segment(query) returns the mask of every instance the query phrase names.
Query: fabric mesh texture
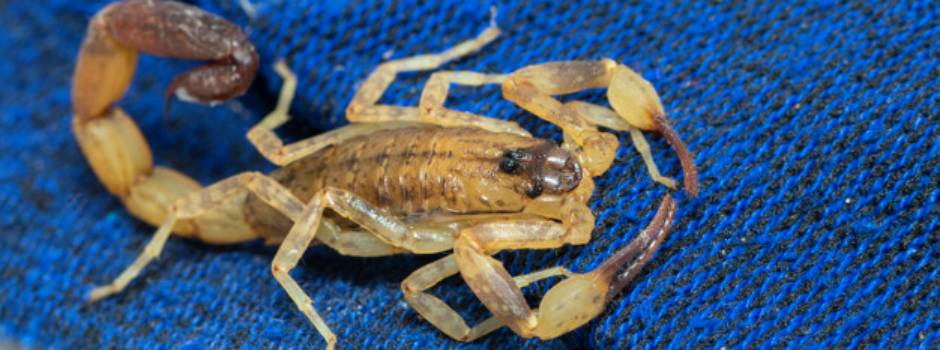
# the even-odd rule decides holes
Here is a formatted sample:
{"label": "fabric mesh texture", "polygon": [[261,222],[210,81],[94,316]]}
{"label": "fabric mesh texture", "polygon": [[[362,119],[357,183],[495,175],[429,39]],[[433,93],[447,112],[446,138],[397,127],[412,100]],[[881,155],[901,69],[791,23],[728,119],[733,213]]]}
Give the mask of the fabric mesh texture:
{"label": "fabric mesh texture", "polygon": [[[558,60],[611,58],[634,68],[655,85],[673,124],[695,154],[702,186],[698,199],[678,194],[678,210],[672,232],[640,276],[595,321],[554,341],[524,340],[504,328],[474,343],[460,344],[443,335],[408,307],[399,288],[400,280],[437,256],[348,258],[320,246],[311,249],[293,273],[338,337],[341,348],[766,348],[940,348],[940,90],[940,7],[929,2],[811,2],[712,4],[697,1],[595,2],[439,2],[252,1],[257,14],[251,20],[237,1],[198,1],[199,5],[245,26],[259,50],[263,67],[250,94],[212,109],[174,101],[167,121],[162,118],[162,95],[172,76],[195,64],[143,56],[130,92],[118,103],[139,122],[153,149],[156,163],[182,170],[206,184],[246,170],[273,170],[247,143],[243,133],[272,107],[281,82],[270,66],[283,57],[299,77],[299,93],[292,110],[294,121],[278,131],[291,141],[344,124],[343,111],[361,80],[383,60],[440,51],[485,29],[492,5],[506,34],[480,52],[443,68],[507,73],[529,64]],[[83,299],[93,286],[110,281],[137,256],[155,229],[130,216],[119,200],[107,194],[85,162],[71,134],[70,76],[87,20],[107,1],[0,1],[0,77],[0,126],[0,338],[35,348],[317,348],[324,342],[269,274],[275,248],[256,243],[220,247],[178,238],[170,239],[162,256],[121,294],[89,306]],[[579,272],[591,270],[645,226],[666,189],[652,182],[625,134],[614,167],[599,179],[591,206],[598,220],[589,244],[546,251],[505,252],[498,255],[513,275],[560,264]],[[447,106],[518,122],[538,136],[559,140],[559,131],[502,99],[498,86],[454,87]],[[458,277],[432,290],[474,324],[489,315]],[[402,74],[381,101],[415,106],[428,73]],[[659,135],[648,135],[662,173],[679,177],[679,162]],[[557,279],[525,289],[533,305]],[[607,103],[602,89],[563,98]]]}

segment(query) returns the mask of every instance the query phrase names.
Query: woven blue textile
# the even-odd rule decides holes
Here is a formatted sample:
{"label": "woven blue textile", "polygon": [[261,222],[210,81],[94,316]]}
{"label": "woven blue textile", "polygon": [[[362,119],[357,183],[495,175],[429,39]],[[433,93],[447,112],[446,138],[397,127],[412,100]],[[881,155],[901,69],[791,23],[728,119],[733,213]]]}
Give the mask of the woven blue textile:
{"label": "woven blue textile", "polygon": [[[466,348],[857,348],[940,348],[940,150],[940,7],[927,1],[886,5],[881,2],[774,2],[721,5],[688,0],[576,4],[508,0],[494,3],[505,35],[479,53],[444,68],[506,73],[526,65],[554,60],[611,58],[635,68],[656,86],[674,125],[695,153],[703,184],[698,199],[678,194],[678,211],[672,233],[641,275],[594,322],[555,341],[523,340],[504,328]],[[83,301],[92,286],[110,281],[136,257],[155,229],[131,217],[117,199],[107,194],[85,162],[71,134],[69,81],[86,22],[106,1],[0,1],[0,77],[0,93],[0,343],[42,348],[318,348],[324,343],[269,273],[274,248],[257,243],[220,247],[177,238],[170,240],[163,255],[121,294],[90,306]],[[206,183],[249,169],[272,170],[244,139],[244,132],[272,107],[280,82],[270,65],[284,57],[300,79],[293,121],[279,132],[295,140],[342,124],[344,108],[361,80],[382,60],[438,51],[476,34],[487,26],[490,2],[252,1],[257,16],[249,19],[239,1],[201,1],[199,5],[243,25],[257,45],[264,65],[251,93],[214,109],[174,102],[167,121],[161,117],[162,93],[171,77],[194,63],[143,57],[130,93],[119,103],[137,120],[152,145],[157,163],[177,168]],[[449,348],[458,345],[419,317],[404,301],[398,285],[409,273],[437,257],[348,258],[318,246],[309,251],[294,274],[346,348]],[[622,146],[613,168],[600,179],[591,205],[598,219],[593,241],[584,246],[548,251],[507,252],[497,255],[514,274],[561,264],[579,272],[592,269],[645,225],[666,189],[651,182],[627,135],[621,135]],[[558,131],[502,99],[498,87],[454,88],[448,106],[515,121],[542,137],[559,138]],[[458,277],[432,290],[474,323],[489,316]],[[381,101],[414,106],[428,74],[403,74]],[[679,163],[660,136],[648,136],[662,172],[679,176]],[[535,302],[557,279],[525,289]],[[576,94],[575,98],[606,104],[602,90]]]}

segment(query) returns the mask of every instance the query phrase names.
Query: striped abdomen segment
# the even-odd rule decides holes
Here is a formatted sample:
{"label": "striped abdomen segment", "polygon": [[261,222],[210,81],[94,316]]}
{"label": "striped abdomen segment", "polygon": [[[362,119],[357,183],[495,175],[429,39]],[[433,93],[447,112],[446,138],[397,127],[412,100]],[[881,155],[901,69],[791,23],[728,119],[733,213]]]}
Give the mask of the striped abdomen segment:
{"label": "striped abdomen segment", "polygon": [[[309,200],[317,191],[328,186],[351,191],[373,205],[399,217],[440,213],[514,212],[522,209],[527,198],[525,179],[499,171],[500,159],[507,150],[530,147],[547,141],[505,134],[498,134],[475,128],[445,128],[433,126],[418,126],[406,128],[381,131],[326,148],[275,171],[271,175],[304,201]],[[260,206],[267,206],[255,199],[248,199],[249,219],[265,227],[285,219],[270,219],[281,215]],[[277,231],[283,230],[289,223],[279,222]]]}

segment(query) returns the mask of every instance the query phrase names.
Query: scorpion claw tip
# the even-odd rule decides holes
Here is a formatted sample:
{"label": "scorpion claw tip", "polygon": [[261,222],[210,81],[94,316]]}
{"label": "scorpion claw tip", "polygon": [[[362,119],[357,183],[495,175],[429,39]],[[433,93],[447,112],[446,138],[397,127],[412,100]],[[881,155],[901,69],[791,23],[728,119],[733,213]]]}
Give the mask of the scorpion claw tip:
{"label": "scorpion claw tip", "polygon": [[693,154],[689,151],[687,146],[675,130],[673,129],[664,115],[658,113],[653,119],[656,128],[674,150],[679,158],[683,173],[683,185],[691,197],[695,198],[698,193],[698,173]]}

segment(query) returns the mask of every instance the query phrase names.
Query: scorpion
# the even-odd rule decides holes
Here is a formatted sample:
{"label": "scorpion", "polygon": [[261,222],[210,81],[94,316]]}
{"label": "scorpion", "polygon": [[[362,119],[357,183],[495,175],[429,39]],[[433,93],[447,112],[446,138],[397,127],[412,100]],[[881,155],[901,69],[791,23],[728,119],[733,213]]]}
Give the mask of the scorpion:
{"label": "scorpion", "polygon": [[[602,175],[610,167],[619,144],[616,136],[599,128],[629,132],[653,180],[673,188],[676,181],[659,174],[641,130],[660,132],[680,157],[686,192],[697,194],[697,174],[690,152],[667,121],[658,96],[651,84],[631,69],[612,60],[551,62],[524,67],[509,74],[486,74],[468,71],[438,71],[429,76],[417,107],[378,104],[380,98],[399,72],[434,70],[448,62],[478,51],[501,35],[494,19],[480,35],[438,53],[382,62],[360,86],[345,111],[349,125],[286,145],[273,130],[289,120],[288,111],[297,82],[283,60],[274,67],[284,81],[276,108],[247,132],[247,138],[266,159],[280,167],[271,173],[245,172],[204,187],[179,171],[154,165],[148,144],[133,120],[114,103],[128,90],[139,52],[168,57],[210,61],[172,79],[164,97],[212,105],[245,93],[259,66],[259,56],[243,31],[232,23],[195,7],[173,1],[129,0],[108,5],[92,18],[78,56],[72,91],[74,135],[92,170],[110,193],[118,196],[131,214],[159,228],[139,255],[114,281],[90,291],[90,303],[119,292],[159,255],[171,234],[214,244],[230,244],[260,239],[279,246],[271,265],[271,273],[332,349],[338,340],[289,272],[315,241],[348,256],[371,257],[405,253],[430,254],[453,252],[414,271],[401,284],[405,300],[426,320],[456,341],[471,341],[505,325],[521,337],[555,338],[589,322],[637,275],[665,239],[677,207],[670,193],[664,196],[651,222],[630,242],[590,272],[574,273],[561,266],[512,277],[492,255],[503,250],[558,248],[566,244],[583,245],[590,241],[595,219],[587,204],[595,187],[592,177]],[[562,144],[533,137],[514,122],[489,118],[444,107],[450,84],[474,86],[500,83],[504,97],[563,130]],[[492,316],[472,327],[446,303],[427,290],[458,272]],[[580,101],[562,103],[552,96],[605,87],[611,108]],[[529,306],[520,289],[534,282],[554,276],[564,277],[545,294],[536,310]]]}

